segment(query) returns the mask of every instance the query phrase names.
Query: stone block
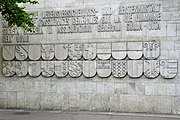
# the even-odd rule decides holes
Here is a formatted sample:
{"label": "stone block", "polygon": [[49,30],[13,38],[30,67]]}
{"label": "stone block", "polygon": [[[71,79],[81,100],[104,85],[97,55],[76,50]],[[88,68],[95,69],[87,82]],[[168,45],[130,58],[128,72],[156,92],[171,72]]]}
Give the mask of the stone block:
{"label": "stone block", "polygon": [[145,93],[145,83],[135,83],[135,91],[136,95],[144,95]]}
{"label": "stone block", "polygon": [[173,97],[172,100],[172,104],[173,102],[172,107],[172,113],[174,114],[178,114],[179,116],[180,112],[180,97]]}
{"label": "stone block", "polygon": [[115,86],[113,82],[105,82],[104,85],[104,93],[105,93],[108,94],[106,93],[113,94],[114,92],[114,86]]}
{"label": "stone block", "polygon": [[45,92],[47,93],[41,93],[40,98],[40,109],[51,109],[52,93]]}
{"label": "stone block", "polygon": [[46,82],[45,84],[46,88],[46,92],[57,92],[57,90],[58,84],[55,82]]}
{"label": "stone block", "polygon": [[83,110],[88,111],[91,109],[91,93],[84,93],[86,94],[80,93],[79,96],[78,105],[79,103],[79,110]]}
{"label": "stone block", "polygon": [[40,93],[36,92],[26,92],[25,97],[25,108],[36,109],[40,109],[41,107],[41,103],[40,105],[41,99]]}
{"label": "stone block", "polygon": [[180,96],[180,84],[176,84],[176,96]]}
{"label": "stone block", "polygon": [[35,82],[35,91],[38,92],[45,92],[46,86],[45,82]]}
{"label": "stone block", "polygon": [[96,83],[97,93],[104,93],[105,92],[104,89],[104,82],[98,82]]}
{"label": "stone block", "polygon": [[7,107],[7,99],[1,99],[0,97],[0,109],[6,109]]}
{"label": "stone block", "polygon": [[96,93],[96,83],[94,82],[86,82],[85,80],[84,85],[85,85],[84,89],[84,93]]}
{"label": "stone block", "polygon": [[170,114],[171,112],[172,107],[171,104],[171,97],[169,96],[148,96],[150,97],[146,97],[146,101],[145,104],[147,107],[147,112],[152,113],[163,113]]}
{"label": "stone block", "polygon": [[0,83],[0,92],[2,92],[6,91],[6,84],[4,83]]}
{"label": "stone block", "polygon": [[70,93],[69,96],[68,106],[68,110],[77,110],[75,111],[79,110],[79,106],[82,104],[79,104],[79,94],[75,93]]}
{"label": "stone block", "polygon": [[169,84],[159,83],[157,84],[153,83],[149,83],[145,85],[145,94],[148,95],[158,95],[162,96],[163,95],[175,95],[175,84]]}
{"label": "stone block", "polygon": [[7,101],[8,99],[7,104],[8,102],[7,107],[10,108],[17,108],[17,92],[8,92],[8,97]]}
{"label": "stone block", "polygon": [[76,89],[77,93],[85,93],[85,82],[77,82],[76,86],[77,88]]}
{"label": "stone block", "polygon": [[117,112],[120,111],[120,96],[117,94],[110,94],[109,97],[109,106],[110,110],[109,111]]}
{"label": "stone block", "polygon": [[28,92],[35,92],[36,90],[35,82],[28,82]]}
{"label": "stone block", "polygon": [[25,107],[25,93],[23,92],[17,92],[17,108],[20,109],[18,108],[24,109]]}
{"label": "stone block", "polygon": [[9,91],[13,91],[11,92],[15,91],[19,91],[19,81],[7,81],[6,86],[7,87],[6,90]]}
{"label": "stone block", "polygon": [[119,95],[123,94],[127,94],[128,92],[127,88],[127,84],[125,83],[115,83],[115,85],[114,90],[115,94],[119,94]]}
{"label": "stone block", "polygon": [[177,25],[175,24],[167,24],[167,37],[172,36],[177,36]]}
{"label": "stone block", "polygon": [[144,100],[141,96],[133,95],[121,95],[120,98],[120,111],[125,112],[144,112],[143,109],[139,109],[142,107],[140,106],[144,106],[143,101]]}
{"label": "stone block", "polygon": [[62,110],[63,99],[63,95],[58,93],[52,93],[52,94],[51,98],[52,96],[51,101],[51,106],[52,110]]}
{"label": "stone block", "polygon": [[109,106],[109,102],[110,98],[109,99],[109,94],[97,93],[99,94],[92,94],[91,105],[91,110],[94,111],[109,111],[110,110]]}

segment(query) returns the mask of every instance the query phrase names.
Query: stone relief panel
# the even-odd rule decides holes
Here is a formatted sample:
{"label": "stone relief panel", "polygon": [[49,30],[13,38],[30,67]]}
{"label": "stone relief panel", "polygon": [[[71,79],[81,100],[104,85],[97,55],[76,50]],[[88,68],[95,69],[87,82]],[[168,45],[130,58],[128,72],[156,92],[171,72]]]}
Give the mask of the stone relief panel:
{"label": "stone relief panel", "polygon": [[26,45],[16,45],[15,48],[15,55],[17,60],[26,60],[28,56],[28,46]]}
{"label": "stone relief panel", "polygon": [[68,55],[68,44],[59,44],[55,45],[55,58],[58,60],[63,60],[67,59]]}
{"label": "stone relief panel", "polygon": [[28,56],[30,60],[39,60],[41,57],[41,45],[29,45],[29,47]]}
{"label": "stone relief panel", "polygon": [[101,60],[106,60],[110,58],[111,56],[111,43],[97,43],[97,57]]}
{"label": "stone relief panel", "polygon": [[41,61],[41,71],[43,76],[46,77],[50,77],[54,75],[54,61]]}
{"label": "stone relief panel", "polygon": [[10,77],[14,75],[15,75],[15,68],[16,64],[15,61],[3,61],[3,70],[2,71],[4,76]]}
{"label": "stone relief panel", "polygon": [[28,64],[28,71],[30,76],[32,77],[36,77],[40,76],[41,72],[41,62],[39,61],[29,61]]}
{"label": "stone relief panel", "polygon": [[141,58],[143,54],[142,49],[142,42],[129,42],[127,43],[128,57],[131,59],[136,60]]}
{"label": "stone relief panel", "polygon": [[143,61],[141,60],[128,60],[128,65],[127,63],[128,69],[128,75],[133,78],[138,78],[142,76],[143,72]]}
{"label": "stone relief panel", "polygon": [[84,44],[83,52],[83,56],[85,60],[91,60],[95,59],[97,54],[96,51],[97,51],[96,47],[96,43],[86,43],[88,44]]}
{"label": "stone relief panel", "polygon": [[83,52],[83,44],[69,44],[69,58],[72,60],[78,60],[82,58]]}
{"label": "stone relief panel", "polygon": [[54,45],[42,45],[41,48],[42,56],[43,60],[52,60],[54,58],[55,52]]}
{"label": "stone relief panel", "polygon": [[[3,59],[4,57],[3,66],[3,72],[4,76],[13,76],[15,73],[18,76],[25,76],[29,73],[30,77],[37,77],[42,74],[42,76],[49,77],[53,76],[55,73],[57,77],[66,77],[68,74],[72,77],[79,77],[83,74],[85,77],[89,78],[93,77],[97,74],[101,77],[109,77],[111,74],[115,77],[120,78],[124,77],[128,74],[131,78],[138,78],[142,76],[143,73],[145,77],[152,79],[157,77],[161,74],[162,77],[167,78],[173,78],[177,75],[178,69],[178,60],[153,60],[158,58],[160,54],[160,41],[151,41],[149,42],[126,42],[104,43],[95,43],[73,44],[56,44],[32,45],[34,44],[26,45],[20,44],[15,46],[5,45],[3,47]],[[135,60],[141,58],[143,54],[147,60]],[[127,53],[129,58],[130,59],[124,60],[121,59],[126,59]],[[58,61],[53,61],[54,55]],[[41,59],[41,55],[44,61],[37,61]],[[16,57],[18,61],[12,61]],[[103,60],[96,60],[97,58]],[[74,61],[78,59],[80,61]],[[112,53],[112,58],[110,57]],[[10,61],[8,60],[13,59]],[[15,50],[15,52],[12,51]],[[29,59],[26,58],[29,57]]]}
{"label": "stone relief panel", "polygon": [[28,73],[28,66],[27,61],[16,61],[16,75],[20,77],[23,77],[27,75]]}
{"label": "stone relief panel", "polygon": [[121,78],[126,76],[127,72],[127,61],[125,60],[113,60],[112,63],[112,74],[114,77]]}
{"label": "stone relief panel", "polygon": [[55,75],[58,77],[64,77],[68,75],[68,69],[69,69],[68,65],[68,61],[55,61]]}
{"label": "stone relief panel", "polygon": [[82,75],[83,69],[83,62],[81,61],[69,61],[69,75],[72,77],[77,78],[75,77],[80,77]]}
{"label": "stone relief panel", "polygon": [[151,79],[154,78],[158,77],[160,72],[160,67],[159,60],[144,60],[144,74],[146,77]]}
{"label": "stone relief panel", "polygon": [[109,77],[111,74],[111,61],[103,60],[105,61],[101,60],[98,60],[97,63],[97,75],[98,73],[99,77],[104,77],[102,78]]}
{"label": "stone relief panel", "polygon": [[176,60],[160,60],[160,73],[163,78],[167,78],[168,79],[173,78],[177,75],[178,71],[178,61]]}
{"label": "stone relief panel", "polygon": [[91,78],[89,77],[94,77],[96,74],[96,61],[83,61],[83,75],[86,77]]}
{"label": "stone relief panel", "polygon": [[3,48],[3,59],[6,60],[13,60],[15,57],[15,46],[13,45],[4,45]]}
{"label": "stone relief panel", "polygon": [[157,59],[159,57],[160,53],[160,42],[156,41],[152,41],[154,42],[144,42],[143,45],[143,54],[145,58],[150,60]]}
{"label": "stone relief panel", "polygon": [[127,54],[126,50],[127,52],[126,47],[127,47],[126,42],[121,42],[117,43],[112,43],[112,57],[115,59],[120,60],[118,59],[122,60],[120,59],[125,59],[127,55]]}

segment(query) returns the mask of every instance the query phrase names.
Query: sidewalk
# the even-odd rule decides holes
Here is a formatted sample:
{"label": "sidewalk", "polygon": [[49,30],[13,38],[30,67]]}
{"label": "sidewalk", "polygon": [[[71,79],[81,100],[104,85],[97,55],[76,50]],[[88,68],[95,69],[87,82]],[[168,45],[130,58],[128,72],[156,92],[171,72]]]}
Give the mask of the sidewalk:
{"label": "sidewalk", "polygon": [[0,120],[180,120],[180,116],[170,115],[161,115],[143,114],[138,114],[124,113],[120,113],[102,112],[80,112],[56,111],[33,111],[15,110],[0,110]]}

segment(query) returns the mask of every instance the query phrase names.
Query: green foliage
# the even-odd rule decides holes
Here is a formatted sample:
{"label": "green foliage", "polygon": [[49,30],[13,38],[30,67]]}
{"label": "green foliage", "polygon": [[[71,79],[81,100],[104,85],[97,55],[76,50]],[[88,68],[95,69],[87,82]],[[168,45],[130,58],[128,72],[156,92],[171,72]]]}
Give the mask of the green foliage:
{"label": "green foliage", "polygon": [[31,19],[32,14],[28,13],[24,10],[25,8],[25,6],[20,6],[19,4],[23,3],[24,4],[28,3],[29,4],[36,4],[39,2],[35,0],[0,0],[0,12],[5,20],[9,23],[8,24],[10,27],[15,26],[20,27],[30,32],[32,32],[34,29],[34,24],[32,18]]}

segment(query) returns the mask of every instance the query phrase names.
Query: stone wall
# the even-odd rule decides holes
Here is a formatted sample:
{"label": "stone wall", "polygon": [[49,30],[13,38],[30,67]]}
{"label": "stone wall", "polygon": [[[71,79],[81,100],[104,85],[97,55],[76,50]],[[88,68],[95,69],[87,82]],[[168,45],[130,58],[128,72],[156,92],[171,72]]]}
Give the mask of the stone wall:
{"label": "stone wall", "polygon": [[0,59],[2,64],[0,64],[1,73],[0,76],[0,108],[33,109],[68,110],[104,111],[127,112],[134,112],[172,114],[180,114],[180,75],[178,71],[179,66],[178,62],[180,58],[180,0],[68,0],[64,1],[56,0],[39,0],[39,5],[28,5],[27,10],[34,13],[33,19],[37,25],[36,33],[28,33],[20,29],[15,28],[11,29],[7,28],[6,22],[1,19],[1,26],[2,30],[0,33],[1,40],[0,51],[1,55]]}

